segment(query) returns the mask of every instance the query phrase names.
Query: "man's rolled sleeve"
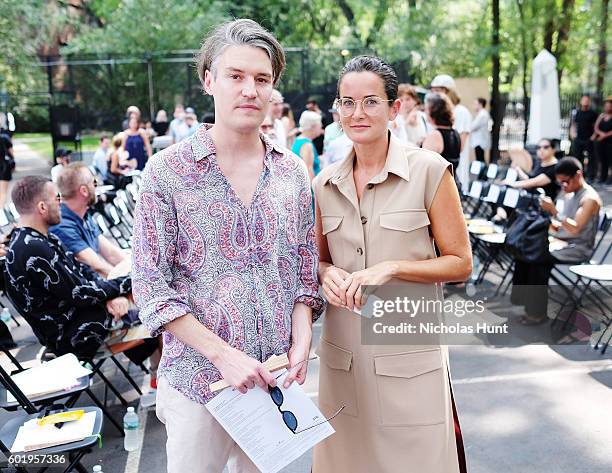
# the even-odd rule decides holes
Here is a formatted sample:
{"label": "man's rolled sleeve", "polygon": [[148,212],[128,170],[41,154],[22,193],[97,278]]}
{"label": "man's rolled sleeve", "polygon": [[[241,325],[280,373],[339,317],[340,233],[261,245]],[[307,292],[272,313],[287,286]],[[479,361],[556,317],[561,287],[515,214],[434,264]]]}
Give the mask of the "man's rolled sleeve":
{"label": "man's rolled sleeve", "polygon": [[304,167],[300,184],[301,191],[299,196],[300,208],[300,223],[298,227],[298,246],[299,270],[295,303],[303,303],[312,309],[312,314],[313,322],[319,318],[325,307],[325,302],[319,295],[319,285],[317,276],[319,260],[319,254],[316,242],[314,226],[314,217],[312,201],[312,193],[308,177]]}
{"label": "man's rolled sleeve", "polygon": [[171,194],[162,180],[155,175],[156,166],[161,164],[161,156],[157,156],[157,160],[150,162],[143,173],[140,193],[134,217],[132,276],[134,299],[140,309],[139,317],[154,337],[164,331],[164,325],[192,311],[184,296],[171,287],[172,277],[171,265],[176,253],[176,236],[178,226],[174,207],[167,201],[171,201]]}

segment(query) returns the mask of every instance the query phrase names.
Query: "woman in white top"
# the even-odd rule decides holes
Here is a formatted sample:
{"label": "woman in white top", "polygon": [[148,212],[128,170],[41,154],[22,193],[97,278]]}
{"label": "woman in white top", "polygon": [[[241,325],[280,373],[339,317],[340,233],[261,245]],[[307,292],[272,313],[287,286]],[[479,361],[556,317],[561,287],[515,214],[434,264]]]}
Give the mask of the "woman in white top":
{"label": "woman in white top", "polygon": [[418,109],[420,102],[415,88],[409,84],[399,84],[398,89],[398,97],[400,101],[400,109],[396,119],[392,122],[391,129],[400,139],[406,143],[420,147],[427,134],[426,124],[427,120],[425,114]]}

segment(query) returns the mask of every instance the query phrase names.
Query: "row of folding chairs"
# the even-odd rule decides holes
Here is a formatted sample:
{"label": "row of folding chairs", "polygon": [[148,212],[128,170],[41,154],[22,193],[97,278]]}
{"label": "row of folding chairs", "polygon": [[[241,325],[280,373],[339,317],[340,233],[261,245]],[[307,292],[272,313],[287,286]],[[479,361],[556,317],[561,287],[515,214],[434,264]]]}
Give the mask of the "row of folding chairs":
{"label": "row of folding chairs", "polygon": [[[94,219],[102,231],[105,236],[115,241],[117,245],[124,249],[131,249],[132,244],[133,222],[134,213],[140,184],[140,178],[138,174],[134,173],[131,183],[127,185],[125,189],[112,189],[108,194],[114,196],[109,200],[96,206],[94,214]],[[97,168],[91,167],[92,172],[97,173]]]}
{"label": "row of folding chairs", "polygon": [[[100,437],[102,431],[104,406],[100,403],[90,389],[90,376],[83,376],[77,380],[77,385],[64,391],[28,397],[11,378],[17,373],[25,370],[21,366],[10,372],[6,371],[0,364],[0,408],[15,413],[0,429],[0,451],[7,459],[11,454],[22,456],[26,452],[12,452],[11,450],[20,428],[27,422],[51,414],[81,409],[88,413],[95,412],[95,420],[92,435],[82,440],[57,446],[28,451],[26,455],[67,455],[68,463],[62,466],[64,472],[77,471],[81,473],[88,472],[80,460],[92,450]],[[99,406],[89,406],[74,408],[75,404],[84,392]],[[28,471],[23,467],[17,467],[15,471],[22,472]],[[9,393],[15,400],[9,399]]]}

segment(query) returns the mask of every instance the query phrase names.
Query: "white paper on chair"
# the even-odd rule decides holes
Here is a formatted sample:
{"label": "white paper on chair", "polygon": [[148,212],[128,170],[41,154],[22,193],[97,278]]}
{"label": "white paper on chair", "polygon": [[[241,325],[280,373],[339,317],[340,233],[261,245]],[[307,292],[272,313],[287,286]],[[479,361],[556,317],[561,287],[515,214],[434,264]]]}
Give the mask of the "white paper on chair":
{"label": "white paper on chair", "polygon": [[87,412],[79,420],[64,423],[61,429],[52,424],[41,426],[37,423],[38,419],[32,419],[23,424],[20,428],[11,449],[12,453],[21,452],[26,452],[79,441],[92,436],[95,424],[96,416],[96,412]]}
{"label": "white paper on chair", "polygon": [[482,190],[482,182],[480,181],[473,181],[471,185],[469,193],[470,197],[477,199],[480,197]]}
{"label": "white paper on chair", "polygon": [[[78,384],[77,380],[81,377],[90,375],[92,371],[82,366],[74,354],[66,354],[47,362],[11,376],[11,378],[23,392],[27,397],[31,398],[42,395],[63,391],[71,388]],[[15,402],[16,400],[11,393],[7,391],[7,402]]]}
{"label": "white paper on chair", "polygon": [[234,389],[227,388],[206,404],[209,411],[260,470],[265,473],[276,473],[305,453],[315,445],[335,432],[330,423],[326,422],[303,432],[299,430],[316,424],[325,420],[324,416],[300,386],[295,382],[287,389],[281,388],[286,375],[286,372],[276,381],[283,394],[284,399],[280,410],[293,412],[298,421],[298,433],[293,433],[284,423],[281,413],[268,392],[258,387],[251,389],[244,395]]}
{"label": "white paper on chair", "polygon": [[500,194],[500,188],[498,185],[492,184],[489,189],[488,194],[484,200],[491,203],[496,203],[499,198]]}
{"label": "white paper on chair", "polygon": [[509,168],[506,174],[505,179],[508,183],[512,183],[517,181],[518,177],[518,173],[515,169],[511,168]]}
{"label": "white paper on chair", "polygon": [[515,208],[518,204],[520,193],[520,191],[516,189],[508,188],[507,189],[504,198],[503,202],[503,206],[511,208]]}
{"label": "white paper on chair", "polygon": [[470,174],[476,175],[476,176],[480,173],[481,167],[481,162],[479,161],[474,161],[471,163],[470,170]]}
{"label": "white paper on chair", "polygon": [[487,170],[487,178],[491,179],[495,179],[497,175],[498,171],[498,166],[495,164],[490,164]]}

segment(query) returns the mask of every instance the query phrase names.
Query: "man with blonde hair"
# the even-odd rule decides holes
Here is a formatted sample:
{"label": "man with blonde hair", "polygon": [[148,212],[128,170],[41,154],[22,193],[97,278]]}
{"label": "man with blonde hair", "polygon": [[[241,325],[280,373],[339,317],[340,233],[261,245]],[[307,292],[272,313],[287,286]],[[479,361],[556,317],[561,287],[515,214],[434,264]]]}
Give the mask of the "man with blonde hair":
{"label": "man with blonde hair", "polygon": [[166,426],[168,438],[166,446],[169,473],[222,472],[227,464],[230,473],[259,471],[204,405],[215,396],[209,385],[222,378],[241,393],[276,385],[276,379],[263,364],[271,355],[287,353],[291,366],[282,386],[286,388],[294,381],[304,383],[312,335],[312,321],[322,313],[324,302],[318,295],[317,269],[318,253],[315,241],[310,184],[305,166],[297,157],[274,144],[258,130],[269,108],[273,87],[277,84],[285,64],[284,51],[274,36],[252,20],[240,19],[217,26],[204,41],[196,65],[205,92],[214,98],[215,124],[203,124],[194,135],[152,156],[142,175],[141,191],[135,214],[132,273],[135,299],[141,309],[140,316],[153,335],[164,334],[163,354],[158,375],[157,416]]}
{"label": "man with blonde hair", "polygon": [[51,227],[50,232],[59,238],[67,249],[74,254],[77,260],[87,265],[104,277],[116,266],[129,257],[129,253],[125,252],[104,236],[89,211],[97,203],[96,188],[96,179],[89,168],[82,162],[75,162],[64,168],[58,178],[57,185],[62,196],[61,213],[61,222]]}

